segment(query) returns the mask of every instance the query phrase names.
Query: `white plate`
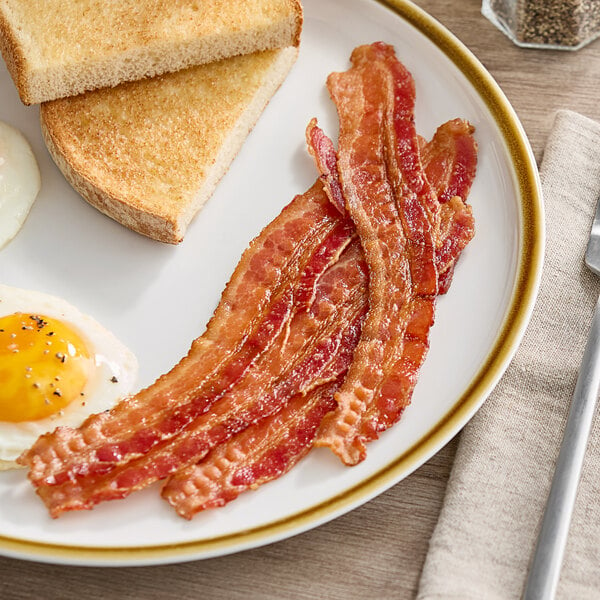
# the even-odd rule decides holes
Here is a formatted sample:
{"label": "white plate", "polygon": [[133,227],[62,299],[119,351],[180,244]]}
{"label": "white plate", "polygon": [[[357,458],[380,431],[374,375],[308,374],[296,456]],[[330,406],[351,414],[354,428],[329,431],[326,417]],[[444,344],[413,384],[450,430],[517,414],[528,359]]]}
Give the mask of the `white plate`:
{"label": "white plate", "polygon": [[31,142],[42,173],[42,191],[21,233],[0,254],[0,281],[59,295],[102,322],[136,353],[141,365],[141,384],[148,384],[174,364],[203,329],[244,247],[296,193],[306,190],[316,177],[304,144],[304,128],[311,117],[317,116],[322,127],[335,137],[338,122],[324,85],[328,72],[347,69],[353,47],[381,39],[392,44],[417,81],[417,131],[429,138],[440,123],[455,117],[467,118],[475,125],[480,151],[478,174],[470,197],[476,219],[477,235],[460,259],[449,295],[440,299],[428,357],[410,406],[399,423],[369,447],[367,460],[353,468],[344,467],[326,450],[314,451],[284,478],[246,494],[224,508],[200,514],[190,523],[180,518],[160,499],[156,485],[123,501],[105,503],[90,512],[69,514],[52,521],[20,471],[0,473],[0,553],[17,557],[73,564],[116,565],[165,563],[219,555],[271,542],[316,526],[358,506],[409,474],[452,438],[481,405],[508,364],[529,318],[540,277],[543,248],[543,213],[535,163],[523,131],[506,98],[476,59],[444,28],[413,5],[395,0],[392,7],[371,0],[305,0],[305,26],[299,59],[285,83],[273,99],[216,192],[192,224],[183,243],[177,248],[144,239],[106,218],[78,197],[49,158],[40,136],[37,109],[21,105],[4,66],[0,71],[0,118],[21,129]]}

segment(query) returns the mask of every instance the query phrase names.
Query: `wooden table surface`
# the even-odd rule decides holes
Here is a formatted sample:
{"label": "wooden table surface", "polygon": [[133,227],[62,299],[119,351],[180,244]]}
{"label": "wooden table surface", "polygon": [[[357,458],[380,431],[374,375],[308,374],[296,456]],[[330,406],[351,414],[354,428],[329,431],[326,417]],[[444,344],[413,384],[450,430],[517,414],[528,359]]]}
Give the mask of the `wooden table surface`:
{"label": "wooden table surface", "polygon": [[[42,564],[0,557],[0,598],[8,600],[28,599],[167,599],[206,598],[211,600],[253,598],[335,599],[382,598],[409,599],[415,596],[421,569],[442,502],[457,443],[456,438],[415,473],[385,493],[349,514],[311,531],[272,545],[221,558],[173,565],[116,569],[71,567]],[[418,4],[459,37],[483,63],[502,87],[523,123],[539,161],[554,111],[559,108],[568,108],[600,120],[600,104],[597,91],[600,86],[600,40],[577,52],[524,50],[516,47],[480,15],[480,0],[418,0]]]}

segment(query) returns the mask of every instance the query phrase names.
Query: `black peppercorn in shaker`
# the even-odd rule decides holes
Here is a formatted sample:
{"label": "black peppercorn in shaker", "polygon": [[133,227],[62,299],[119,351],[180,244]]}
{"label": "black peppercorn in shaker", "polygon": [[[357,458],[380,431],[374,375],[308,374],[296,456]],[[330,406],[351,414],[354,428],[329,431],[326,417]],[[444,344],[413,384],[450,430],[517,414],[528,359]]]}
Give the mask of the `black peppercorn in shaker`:
{"label": "black peppercorn in shaker", "polygon": [[525,47],[576,50],[593,40],[600,35],[600,0],[482,0],[482,13],[517,45]]}

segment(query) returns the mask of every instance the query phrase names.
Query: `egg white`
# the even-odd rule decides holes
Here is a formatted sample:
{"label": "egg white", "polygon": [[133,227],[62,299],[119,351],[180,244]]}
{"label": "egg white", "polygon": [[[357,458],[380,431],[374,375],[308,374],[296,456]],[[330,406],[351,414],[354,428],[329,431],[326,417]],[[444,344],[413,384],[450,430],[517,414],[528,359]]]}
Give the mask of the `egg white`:
{"label": "egg white", "polygon": [[18,232],[22,226],[39,192],[41,183],[38,165],[29,144],[21,132],[4,122],[0,121],[0,248],[6,245]]}
{"label": "egg white", "polygon": [[53,430],[59,426],[79,426],[91,413],[99,413],[112,407],[121,399],[133,392],[137,384],[138,363],[134,354],[109,331],[92,318],[64,300],[44,293],[16,288],[0,284],[0,317],[19,312],[56,318],[68,323],[80,336],[95,359],[95,368],[84,389],[85,399],[73,401],[56,414],[35,421],[15,422],[0,421],[0,470],[17,466],[12,462],[42,434]]}

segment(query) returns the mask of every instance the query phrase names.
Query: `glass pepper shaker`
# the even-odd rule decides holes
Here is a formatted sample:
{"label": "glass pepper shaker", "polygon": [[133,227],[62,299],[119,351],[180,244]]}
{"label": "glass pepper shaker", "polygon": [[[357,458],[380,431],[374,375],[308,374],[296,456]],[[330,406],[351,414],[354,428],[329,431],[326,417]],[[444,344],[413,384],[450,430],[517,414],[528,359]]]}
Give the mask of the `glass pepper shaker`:
{"label": "glass pepper shaker", "polygon": [[521,47],[572,50],[576,50],[590,42],[600,35],[600,0],[482,0],[482,14],[486,17],[516,44]]}

